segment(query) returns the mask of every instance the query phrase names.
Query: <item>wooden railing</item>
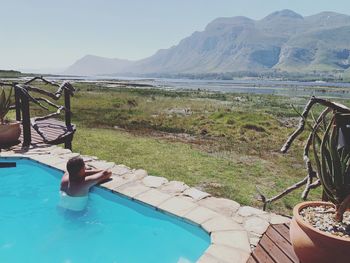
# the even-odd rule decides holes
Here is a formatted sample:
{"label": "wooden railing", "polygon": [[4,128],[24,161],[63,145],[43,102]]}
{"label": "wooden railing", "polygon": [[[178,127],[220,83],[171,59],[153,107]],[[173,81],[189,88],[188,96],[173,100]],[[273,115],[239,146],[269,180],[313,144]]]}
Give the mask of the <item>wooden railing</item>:
{"label": "wooden railing", "polygon": [[[75,90],[69,82],[65,81],[60,85],[54,82],[49,81],[41,77],[35,77],[24,83],[19,83],[15,82],[11,83],[0,83],[0,86],[5,86],[12,87],[14,90],[15,104],[11,108],[16,110],[16,120],[22,122],[23,143],[22,144],[23,147],[29,147],[31,143],[31,127],[33,127],[43,139],[44,143],[49,143],[49,140],[44,133],[40,131],[36,121],[40,121],[59,116],[62,110],[65,112],[65,125],[68,131],[74,133],[74,128],[71,122],[71,106],[70,99],[74,94]],[[50,110],[45,104],[50,106],[56,108],[56,111],[45,116],[30,118],[30,101],[43,109]],[[35,80],[40,80],[47,84],[58,88],[55,93],[50,92],[40,88],[31,85]],[[44,97],[34,97],[31,95],[36,93],[37,94],[43,95],[57,101],[64,94],[64,106],[56,104]],[[65,148],[72,149],[71,140],[65,140]]]}

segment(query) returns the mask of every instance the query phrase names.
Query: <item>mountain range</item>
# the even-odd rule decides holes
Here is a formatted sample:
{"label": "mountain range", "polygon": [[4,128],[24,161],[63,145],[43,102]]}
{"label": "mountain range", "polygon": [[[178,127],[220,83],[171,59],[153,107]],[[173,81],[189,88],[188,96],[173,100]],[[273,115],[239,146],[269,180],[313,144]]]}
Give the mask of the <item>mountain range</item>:
{"label": "mountain range", "polygon": [[82,58],[69,67],[64,73],[78,75],[125,74],[193,74],[235,72],[249,71],[254,72],[274,71],[297,72],[328,71],[350,72],[350,16],[332,12],[324,12],[314,15],[304,17],[290,10],[281,10],[273,13],[260,20],[254,20],[243,16],[227,18],[218,18],[208,24],[202,32],[195,32],[190,36],[183,39],[175,46],[157,51],[154,55],[144,59],[136,61],[113,59],[89,55]]}

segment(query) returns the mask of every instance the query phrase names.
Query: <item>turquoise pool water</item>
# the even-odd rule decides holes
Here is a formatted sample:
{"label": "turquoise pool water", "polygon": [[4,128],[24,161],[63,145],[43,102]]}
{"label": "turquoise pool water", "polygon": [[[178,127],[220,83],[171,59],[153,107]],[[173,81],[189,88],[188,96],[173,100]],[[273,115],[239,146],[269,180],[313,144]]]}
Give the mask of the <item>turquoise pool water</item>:
{"label": "turquoise pool water", "polygon": [[0,162],[16,161],[17,168],[0,168],[0,262],[5,263],[28,262],[55,262],[74,263],[81,262],[85,263],[92,262],[106,263],[110,262],[127,263],[150,263],[195,262],[204,252],[210,243],[210,238],[207,233],[200,228],[123,197],[95,187],[90,195],[87,209],[79,213],[73,213],[62,209],[57,206],[59,198],[59,184],[62,172],[26,159],[0,158]]}

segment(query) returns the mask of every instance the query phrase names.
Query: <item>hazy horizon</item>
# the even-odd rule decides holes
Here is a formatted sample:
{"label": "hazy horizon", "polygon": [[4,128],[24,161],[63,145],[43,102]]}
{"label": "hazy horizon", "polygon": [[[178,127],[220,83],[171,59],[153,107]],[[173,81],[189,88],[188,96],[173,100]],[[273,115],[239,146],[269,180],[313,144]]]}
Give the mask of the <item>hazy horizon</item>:
{"label": "hazy horizon", "polygon": [[262,1],[258,0],[243,1],[239,0],[220,0],[216,1],[200,0],[185,1],[155,0],[146,1],[134,0],[126,2],[120,0],[86,1],[79,0],[73,1],[63,0],[59,2],[38,0],[30,1],[2,1],[2,14],[0,20],[4,26],[2,30],[2,37],[6,40],[2,42],[0,69],[24,70],[45,69],[63,69],[82,57],[89,54],[103,57],[136,60],[150,56],[160,49],[165,49],[177,44],[182,39],[197,31],[203,31],[206,25],[216,18],[223,17],[244,16],[258,20],[273,12],[285,9],[290,9],[304,16],[308,16],[325,11],[331,11],[346,14],[345,10],[350,10],[350,2],[343,0],[330,2],[322,0],[315,3],[297,0],[292,2],[285,0]]}

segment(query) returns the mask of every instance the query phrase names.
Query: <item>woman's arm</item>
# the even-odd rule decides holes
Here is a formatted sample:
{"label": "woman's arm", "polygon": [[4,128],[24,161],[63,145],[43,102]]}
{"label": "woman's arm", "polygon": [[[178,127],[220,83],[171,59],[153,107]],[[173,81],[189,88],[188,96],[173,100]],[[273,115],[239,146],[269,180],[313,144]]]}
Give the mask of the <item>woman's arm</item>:
{"label": "woman's arm", "polygon": [[85,170],[85,176],[90,176],[103,171],[104,170]]}
{"label": "woman's arm", "polygon": [[112,172],[108,170],[104,170],[86,177],[85,178],[85,183],[84,181],[85,186],[89,188],[104,180],[108,179],[112,174]]}
{"label": "woman's arm", "polygon": [[67,171],[63,176],[61,180],[60,189],[62,191],[67,191],[69,182],[69,177]]}

